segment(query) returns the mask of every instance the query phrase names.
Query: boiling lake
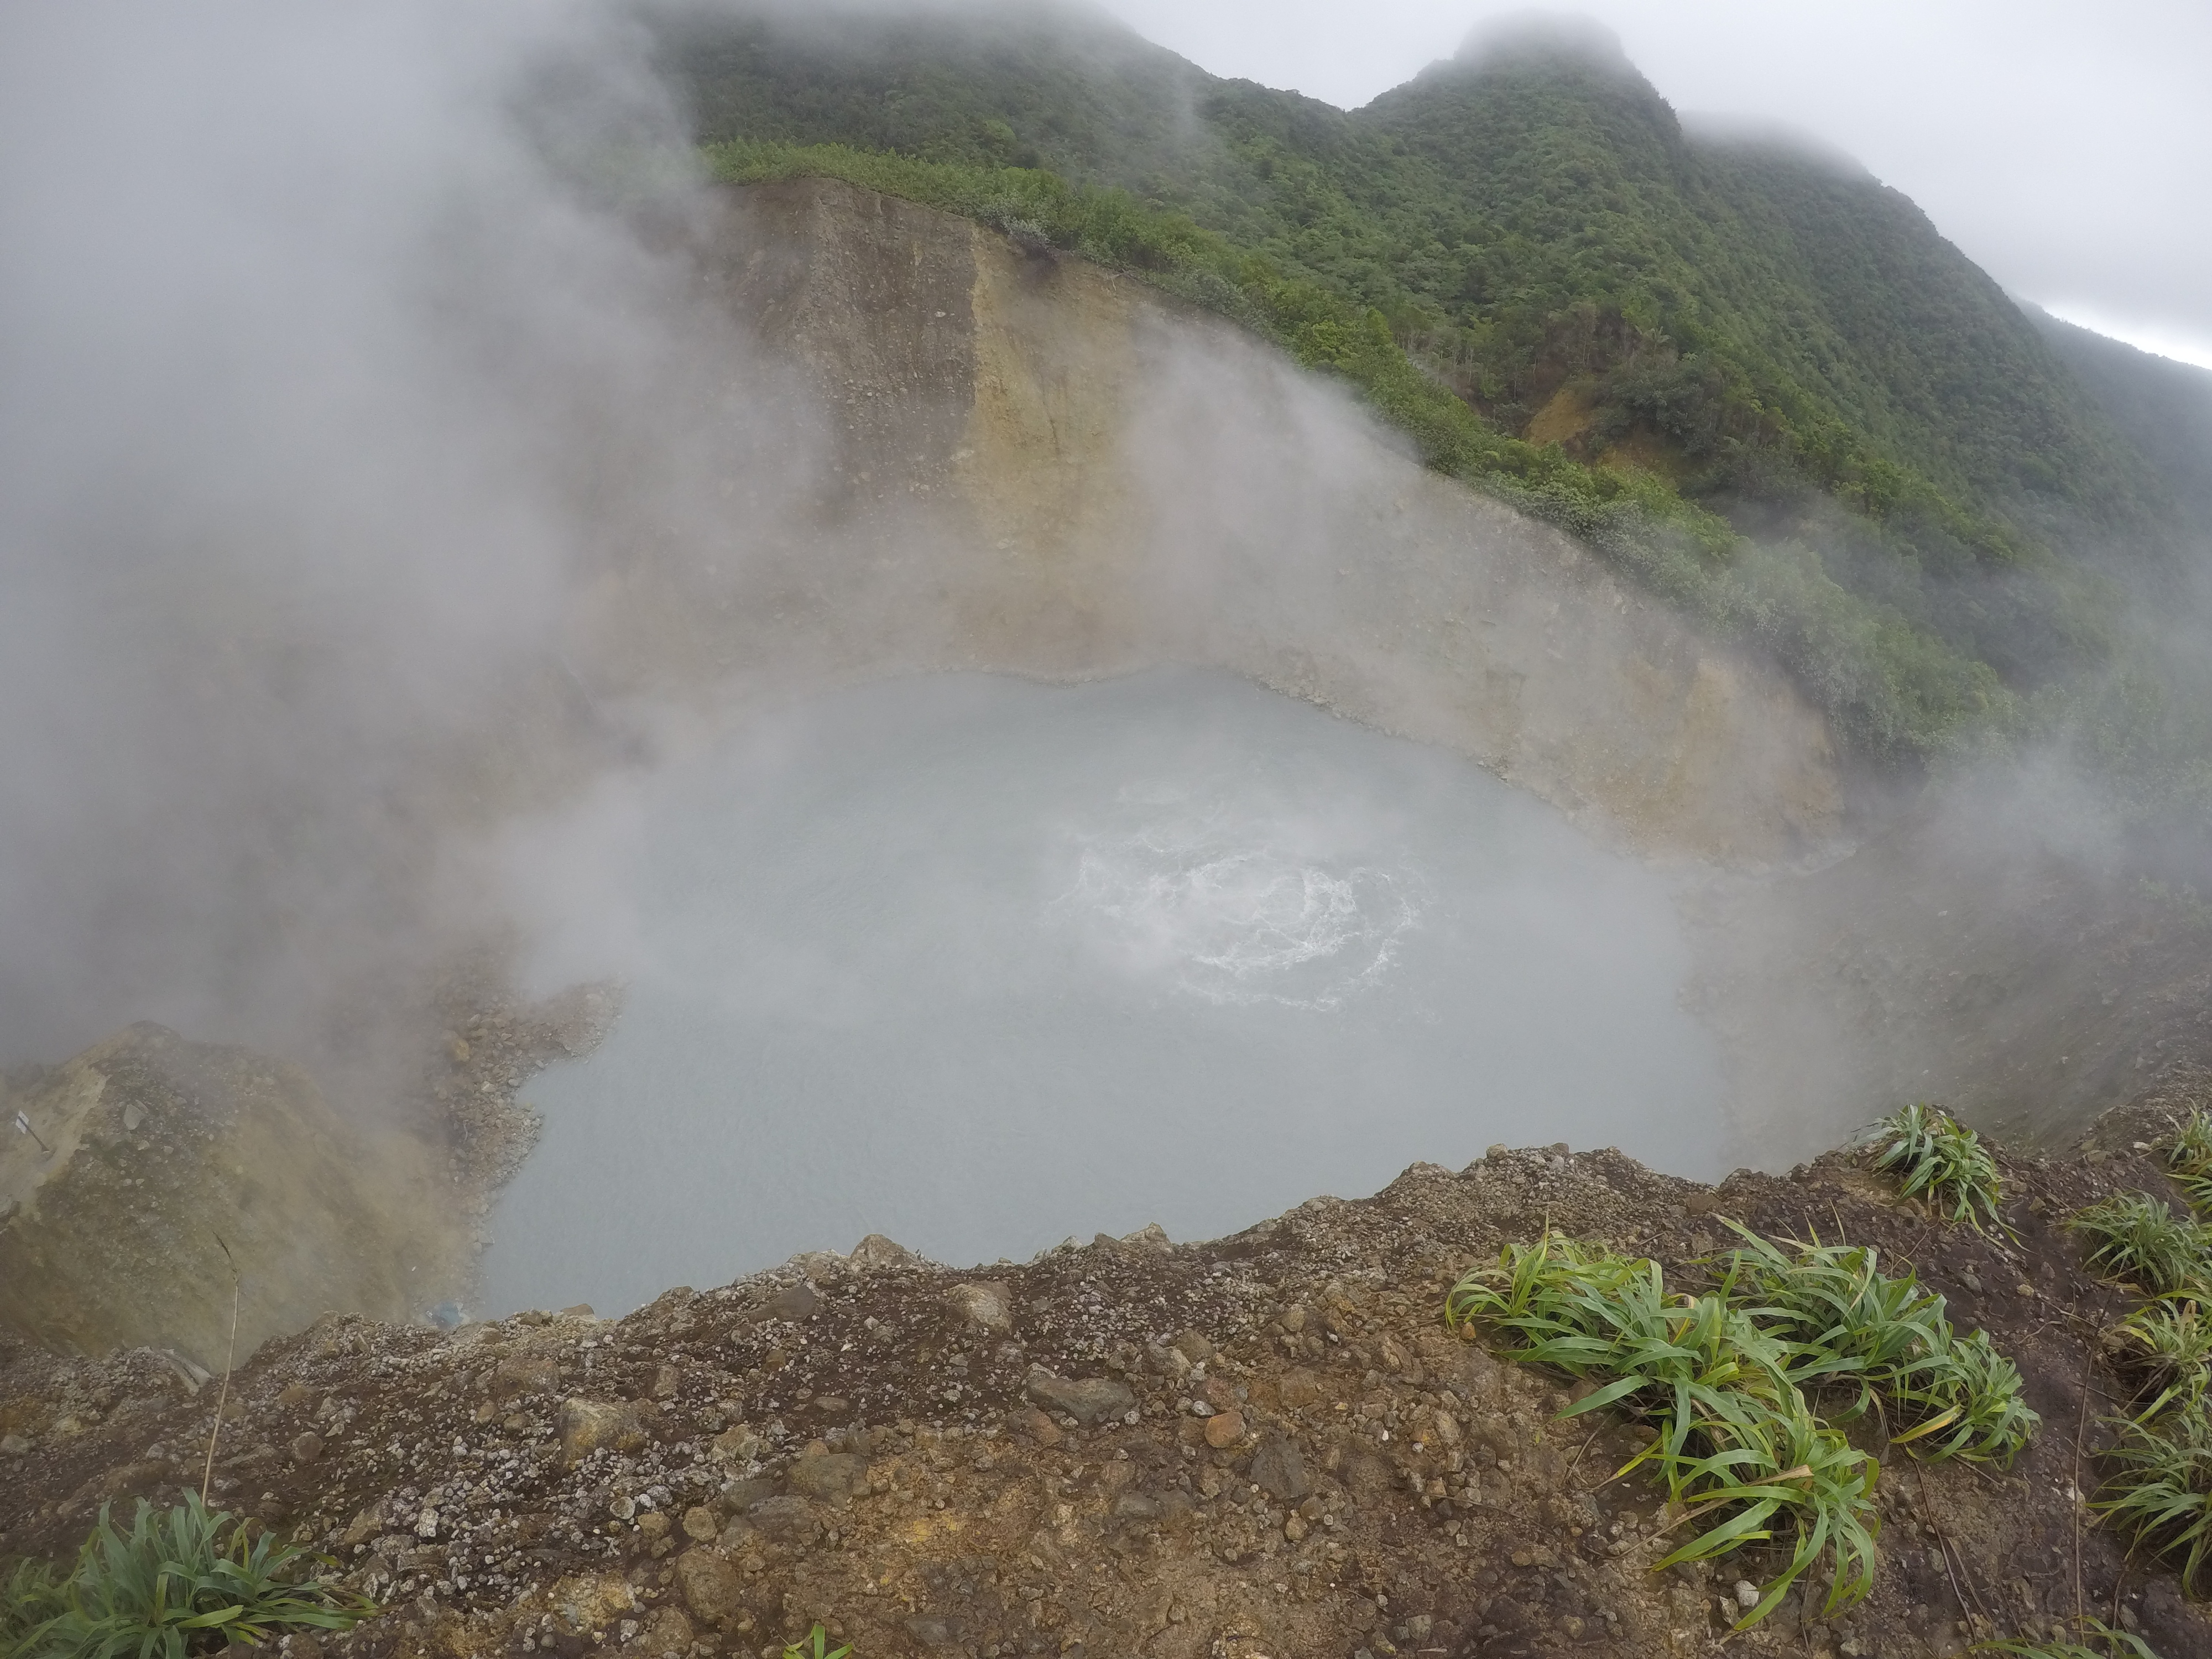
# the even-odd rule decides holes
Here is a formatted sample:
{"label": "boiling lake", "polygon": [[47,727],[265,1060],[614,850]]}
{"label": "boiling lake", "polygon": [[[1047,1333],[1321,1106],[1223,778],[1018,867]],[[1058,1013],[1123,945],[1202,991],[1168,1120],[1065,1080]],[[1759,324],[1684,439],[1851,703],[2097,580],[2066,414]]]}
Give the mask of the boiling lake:
{"label": "boiling lake", "polygon": [[1225,675],[1178,669],[1068,687],[978,675],[881,682],[765,718],[641,786],[635,835],[604,875],[627,934],[624,1010],[597,1052],[539,1076],[526,1096],[545,1117],[543,1140],[497,1205],[483,1287],[493,1310],[591,1302],[604,1315],[877,1232],[948,1263],[1025,1257],[1071,1235],[1123,1234],[1156,1220],[1178,1240],[1231,1232],[1318,1194],[1364,1196],[1415,1160],[1461,1165],[1493,1143],[1611,1145],[1669,1172],[1711,1179],[1726,1153],[1717,1050],[1678,1000],[1689,957],[1667,878],[1595,844],[1551,808],[1454,755],[1388,737]]}

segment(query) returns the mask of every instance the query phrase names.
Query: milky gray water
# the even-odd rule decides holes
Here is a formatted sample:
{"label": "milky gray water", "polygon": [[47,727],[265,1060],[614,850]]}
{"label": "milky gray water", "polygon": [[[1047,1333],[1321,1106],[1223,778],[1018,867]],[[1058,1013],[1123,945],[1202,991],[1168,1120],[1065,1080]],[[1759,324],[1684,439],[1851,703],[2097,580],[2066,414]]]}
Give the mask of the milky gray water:
{"label": "milky gray water", "polygon": [[1494,1143],[1613,1145],[1668,1170],[1711,1178],[1724,1158],[1716,1048],[1677,1003],[1688,957],[1664,879],[1591,843],[1549,808],[1449,754],[1393,739],[1222,674],[1176,670],[1068,688],[975,675],[894,681],[831,697],[747,732],[652,784],[635,847],[615,877],[636,951],[620,1022],[596,1054],[542,1075],[526,1093],[546,1119],[543,1141],[498,1206],[483,1288],[494,1309],[592,1303],[603,1314],[880,1231],[933,1258],[965,1265],[1159,1221],[1175,1238],[1220,1236],[1321,1193],[1364,1196],[1417,1159],[1458,1166]]}

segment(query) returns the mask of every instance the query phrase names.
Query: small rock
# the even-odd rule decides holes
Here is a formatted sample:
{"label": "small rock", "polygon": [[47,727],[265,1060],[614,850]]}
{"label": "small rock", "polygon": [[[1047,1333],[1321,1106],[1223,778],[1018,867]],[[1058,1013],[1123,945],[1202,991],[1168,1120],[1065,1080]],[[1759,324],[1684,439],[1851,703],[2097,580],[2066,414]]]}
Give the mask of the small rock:
{"label": "small rock", "polygon": [[884,1235],[872,1233],[859,1242],[848,1259],[851,1266],[863,1272],[876,1272],[914,1264],[918,1259],[913,1253]]}
{"label": "small rock", "polygon": [[695,1547],[677,1557],[674,1566],[675,1581],[691,1614],[708,1624],[720,1624],[733,1619],[742,1612],[743,1578],[736,1565],[717,1553],[703,1547]]}
{"label": "small rock", "polygon": [[637,1645],[637,1650],[652,1659],[680,1659],[689,1655],[697,1638],[692,1625],[681,1611],[672,1607],[661,1609],[653,1616]]}
{"label": "small rock", "polygon": [[0,1437],[0,1455],[18,1456],[27,1454],[33,1448],[31,1441],[18,1434],[9,1433]]}
{"label": "small rock", "polygon": [[867,1477],[867,1460],[855,1454],[825,1453],[802,1457],[787,1472],[787,1482],[794,1492],[840,1504],[847,1503],[857,1492],[865,1489]]}
{"label": "small rock", "polygon": [[682,1373],[673,1365],[663,1364],[657,1369],[651,1391],[652,1397],[657,1400],[665,1400],[672,1397],[679,1392],[682,1382]]}
{"label": "small rock", "polygon": [[1510,1558],[1514,1566],[1522,1568],[1533,1566],[1535,1561],[1534,1553],[1529,1548],[1523,1547],[1512,1551]]}
{"label": "small rock", "polygon": [[281,1409],[290,1410],[302,1409],[314,1401],[316,1391],[302,1382],[295,1381],[289,1383],[277,1394],[276,1403]]}
{"label": "small rock", "polygon": [[1006,1425],[1011,1429],[1026,1435],[1040,1446],[1049,1447],[1058,1445],[1064,1438],[1063,1432],[1044,1412],[1031,1405],[1009,1413]]}
{"label": "small rock", "polygon": [[1294,1544],[1304,1540],[1308,1534],[1308,1525],[1299,1516],[1293,1514],[1285,1522],[1284,1534],[1286,1540]]}
{"label": "small rock", "polygon": [[638,1531],[649,1540],[656,1541],[669,1535],[674,1526],[668,1516],[659,1511],[649,1510],[636,1518]]}
{"label": "small rock", "polygon": [[1503,1158],[1510,1155],[1510,1149],[1503,1143],[1497,1143],[1490,1146],[1486,1151],[1485,1160]]}
{"label": "small rock", "polygon": [[1118,1519],[1149,1520],[1157,1518],[1160,1513],[1160,1504],[1156,1498],[1142,1493],[1125,1493],[1115,1501],[1113,1512]]}
{"label": "small rock", "polygon": [[422,1510],[416,1522],[414,1529],[417,1537],[428,1540],[436,1537],[441,1520],[435,1508],[426,1508]]}
{"label": "small rock", "polygon": [[753,1504],[747,1510],[747,1517],[760,1531],[774,1535],[789,1534],[804,1526],[810,1519],[808,1502],[804,1498],[794,1496],[779,1496],[763,1498]]}
{"label": "small rock", "polygon": [[994,1281],[973,1281],[954,1285],[944,1295],[945,1304],[959,1317],[981,1328],[995,1333],[1009,1333],[1012,1328],[1011,1296],[1007,1285]]}
{"label": "small rock", "polygon": [[1214,1344],[1202,1334],[1194,1329],[1185,1331],[1175,1337],[1170,1346],[1194,1365],[1205,1363],[1212,1357],[1217,1351]]}
{"label": "small rock", "polygon": [[295,1461],[303,1464],[313,1462],[322,1455],[324,1443],[320,1437],[312,1431],[307,1431],[294,1438],[289,1444],[289,1450]]}
{"label": "small rock", "polygon": [[727,1512],[732,1515],[744,1515],[758,1504],[774,1496],[775,1482],[766,1477],[732,1480],[723,1486],[719,1493],[719,1500]]}
{"label": "small rock", "polygon": [[550,1357],[533,1356],[504,1358],[493,1368],[489,1386],[492,1399],[503,1404],[522,1395],[551,1394],[558,1386],[558,1367]]}
{"label": "small rock", "polygon": [[683,1530],[686,1536],[697,1542],[709,1542],[718,1535],[720,1529],[719,1519],[712,1510],[704,1506],[693,1506],[684,1512],[682,1521]]}
{"label": "small rock", "polygon": [[1109,1378],[1062,1379],[1040,1367],[1032,1367],[1025,1381],[1024,1393],[1037,1404],[1074,1419],[1079,1424],[1090,1425],[1119,1418],[1135,1407],[1136,1401],[1127,1386]]}
{"label": "small rock", "polygon": [[1761,1598],[1759,1589],[1750,1581],[1739,1579],[1734,1586],[1734,1595],[1738,1608],[1747,1611],[1755,1607]]}
{"label": "small rock", "polygon": [[1206,1420],[1205,1437],[1209,1446],[1219,1449],[1233,1446],[1243,1437],[1245,1425],[1241,1413],[1234,1409],[1218,1410]]}
{"label": "small rock", "polygon": [[1285,1331],[1294,1335],[1304,1332],[1309,1316],[1308,1310],[1303,1304],[1294,1304],[1285,1310],[1280,1321]]}
{"label": "small rock", "polygon": [[635,1402],[603,1402],[573,1396],[562,1403],[556,1418],[556,1426],[564,1463],[571,1468],[600,1448],[627,1453],[641,1450],[650,1439],[640,1406]]}
{"label": "small rock", "polygon": [[465,1038],[458,1034],[449,1034],[447,1046],[450,1059],[457,1065],[466,1064],[471,1057],[471,1046]]}
{"label": "small rock", "polygon": [[758,1454],[762,1443],[759,1433],[748,1425],[738,1423],[715,1437],[709,1443],[709,1454],[715,1461],[726,1463],[741,1463],[749,1462]]}
{"label": "small rock", "polygon": [[1156,1253],[1164,1253],[1173,1250],[1172,1243],[1159,1223],[1152,1222],[1122,1238],[1120,1243],[1126,1246]]}
{"label": "small rock", "polygon": [[1978,1275],[1970,1269],[1962,1269],[1959,1275],[1960,1281],[1971,1291],[1977,1293],[1981,1292],[1984,1287]]}
{"label": "small rock", "polygon": [[770,1298],[767,1304],[769,1312],[775,1317],[796,1321],[805,1320],[812,1315],[820,1305],[820,1297],[811,1285],[802,1281],[779,1292]]}
{"label": "small rock", "polygon": [[1263,1437],[1253,1457],[1249,1472],[1250,1480],[1279,1502],[1294,1502],[1306,1498],[1311,1489],[1297,1444],[1283,1435],[1271,1434]]}

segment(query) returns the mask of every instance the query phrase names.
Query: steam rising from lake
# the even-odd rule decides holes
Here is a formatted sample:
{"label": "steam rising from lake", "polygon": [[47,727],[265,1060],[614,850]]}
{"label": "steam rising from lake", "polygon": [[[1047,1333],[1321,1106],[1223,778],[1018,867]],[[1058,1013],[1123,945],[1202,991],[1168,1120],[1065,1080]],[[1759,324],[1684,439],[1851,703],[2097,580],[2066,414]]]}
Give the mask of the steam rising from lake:
{"label": "steam rising from lake", "polygon": [[1550,809],[1452,756],[1385,737],[1219,673],[1170,670],[1072,688],[976,676],[898,681],[844,693],[768,721],[652,781],[627,817],[636,830],[611,854],[603,937],[629,941],[629,1000],[615,1032],[595,1055],[540,1078],[529,1097],[547,1115],[544,1141],[502,1197],[486,1267],[486,1302],[499,1308],[590,1301],[604,1313],[880,1231],[941,1261],[1026,1256],[1073,1231],[1124,1233],[1156,1219],[1177,1238],[1230,1232],[1320,1192],[1364,1194],[1415,1158],[1462,1164],[1494,1141],[1615,1145],[1666,1170],[1711,1177],[1725,1163],[1716,1050],[1676,1001],[1688,958],[1664,880],[1589,843]]}

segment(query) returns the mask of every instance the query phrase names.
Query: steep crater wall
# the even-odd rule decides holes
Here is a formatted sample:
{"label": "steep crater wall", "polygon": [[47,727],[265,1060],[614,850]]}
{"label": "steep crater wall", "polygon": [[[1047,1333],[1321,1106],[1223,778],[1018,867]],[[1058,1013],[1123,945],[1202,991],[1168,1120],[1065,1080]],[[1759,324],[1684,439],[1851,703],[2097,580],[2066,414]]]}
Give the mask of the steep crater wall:
{"label": "steep crater wall", "polygon": [[752,385],[769,381],[808,475],[785,535],[760,536],[763,505],[732,469],[725,561],[680,537],[634,542],[596,589],[587,624],[596,669],[630,692],[682,693],[735,676],[753,684],[960,667],[1077,678],[1173,660],[1223,666],[1390,732],[1446,746],[1644,849],[1742,864],[1798,854],[1835,832],[1842,796],[1824,722],[1768,665],[1713,642],[1613,575],[1573,541],[1424,471],[1341,393],[1233,327],[1129,278],[1080,262],[1033,254],[973,223],[828,179],[724,191],[691,248],[702,284],[771,355]]}

